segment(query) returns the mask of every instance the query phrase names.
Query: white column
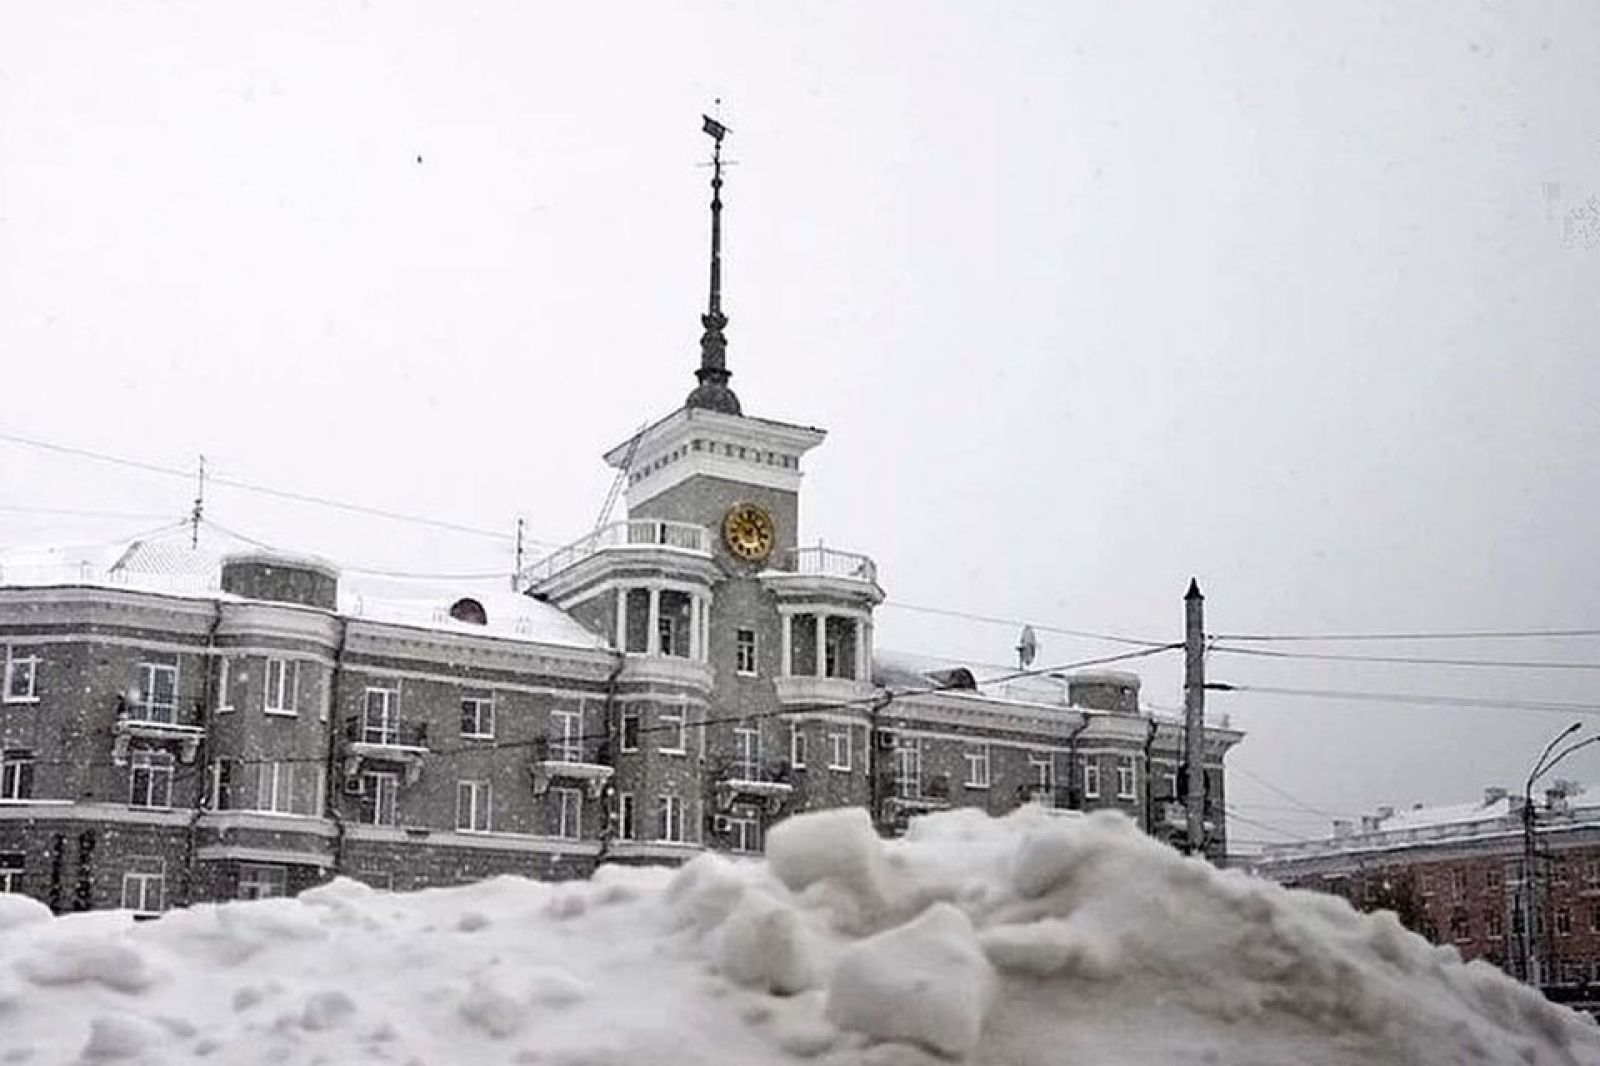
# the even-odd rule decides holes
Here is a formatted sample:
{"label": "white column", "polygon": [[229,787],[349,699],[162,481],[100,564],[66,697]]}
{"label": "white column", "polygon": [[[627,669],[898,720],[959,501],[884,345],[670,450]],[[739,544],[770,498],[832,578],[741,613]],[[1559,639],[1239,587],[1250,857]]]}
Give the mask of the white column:
{"label": "white column", "polygon": [[704,650],[702,640],[701,620],[702,616],[702,605],[700,596],[696,593],[691,593],[689,600],[690,604],[689,619],[690,630],[689,635],[689,658],[693,661],[704,661]]}
{"label": "white column", "polygon": [[710,631],[710,615],[713,603],[709,595],[701,598],[701,639],[702,661],[709,661]]}
{"label": "white column", "polygon": [[616,646],[618,650],[625,653],[627,649],[627,610],[628,592],[627,587],[617,589],[617,599]]}
{"label": "white column", "polygon": [[866,652],[866,633],[867,627],[864,621],[858,618],[854,621],[855,679],[859,681],[869,680],[868,659]]}
{"label": "white column", "polygon": [[791,676],[793,672],[792,667],[792,614],[786,611],[780,614],[781,626],[781,652],[780,675],[785,676]]}
{"label": "white column", "polygon": [[659,654],[660,587],[650,587],[649,592],[649,606],[648,625],[646,637],[646,653],[651,654]]}
{"label": "white column", "polygon": [[816,620],[815,635],[816,658],[815,663],[815,676],[820,677],[826,676],[825,669],[826,626],[827,618],[825,614],[818,612],[815,616]]}

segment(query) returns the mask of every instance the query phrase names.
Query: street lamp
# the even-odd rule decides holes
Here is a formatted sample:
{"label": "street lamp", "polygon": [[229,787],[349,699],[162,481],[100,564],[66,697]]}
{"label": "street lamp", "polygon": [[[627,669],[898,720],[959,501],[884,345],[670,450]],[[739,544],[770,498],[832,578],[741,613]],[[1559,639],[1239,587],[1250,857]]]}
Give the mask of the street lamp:
{"label": "street lamp", "polygon": [[1533,787],[1537,780],[1575,752],[1600,741],[1600,735],[1579,741],[1552,755],[1562,741],[1582,728],[1582,722],[1575,722],[1551,740],[1534,765],[1525,782],[1522,811],[1523,825],[1524,876],[1521,904],[1522,944],[1526,970],[1525,980],[1536,989],[1542,987],[1542,976],[1534,927],[1536,914],[1535,895],[1537,888],[1535,877],[1535,815],[1532,798]]}

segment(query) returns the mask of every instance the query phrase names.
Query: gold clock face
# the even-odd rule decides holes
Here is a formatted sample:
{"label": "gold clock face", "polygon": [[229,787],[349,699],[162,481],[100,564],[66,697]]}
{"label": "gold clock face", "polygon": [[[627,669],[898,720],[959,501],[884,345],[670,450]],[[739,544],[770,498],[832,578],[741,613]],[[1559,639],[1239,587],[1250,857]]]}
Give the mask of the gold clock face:
{"label": "gold clock face", "polygon": [[775,539],[775,525],[769,513],[758,505],[747,503],[739,503],[730,508],[723,521],[723,539],[729,551],[736,557],[750,561],[758,561],[764,559],[771,553]]}

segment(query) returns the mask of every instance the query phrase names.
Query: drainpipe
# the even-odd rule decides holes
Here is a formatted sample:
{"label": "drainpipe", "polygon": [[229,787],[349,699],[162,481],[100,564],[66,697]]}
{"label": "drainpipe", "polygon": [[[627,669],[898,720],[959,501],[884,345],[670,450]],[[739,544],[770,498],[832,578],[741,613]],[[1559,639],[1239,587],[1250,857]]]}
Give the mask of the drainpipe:
{"label": "drainpipe", "polygon": [[[607,755],[614,772],[601,792],[601,811],[598,849],[595,862],[596,868],[605,862],[615,835],[615,828],[612,823],[611,800],[617,792],[615,778],[621,739],[620,735],[612,736],[613,723],[619,721],[615,712],[618,680],[626,662],[626,653],[618,650],[615,662],[606,681],[604,709],[605,721],[604,732],[607,738]],[[637,820],[638,812],[636,808],[634,813]]]}
{"label": "drainpipe", "polygon": [[1147,836],[1153,835],[1153,791],[1152,787],[1153,773],[1151,773],[1153,749],[1158,727],[1157,723],[1153,717],[1148,720],[1146,738],[1143,749],[1144,761],[1144,800],[1141,821],[1143,830]]}
{"label": "drainpipe", "polygon": [[215,689],[218,678],[216,650],[216,636],[223,618],[222,602],[213,600],[214,614],[207,631],[205,649],[206,663],[204,689],[200,700],[201,724],[206,727],[196,747],[195,762],[200,774],[200,786],[195,794],[192,810],[185,828],[184,877],[184,905],[194,903],[194,891],[198,822],[205,811],[205,800],[209,785],[210,728],[213,723],[214,715],[210,698]]}
{"label": "drainpipe", "polygon": [[332,875],[342,874],[344,866],[345,822],[335,797],[336,787],[342,791],[342,779],[338,771],[338,752],[337,739],[340,719],[338,697],[343,675],[343,663],[348,633],[348,618],[337,617],[339,631],[335,650],[333,667],[329,681],[326,783],[324,790],[324,812],[333,822],[335,830]]}
{"label": "drainpipe", "polygon": [[1069,761],[1067,771],[1068,809],[1077,810],[1082,810],[1082,793],[1080,788],[1078,795],[1078,802],[1075,806],[1072,802],[1073,787],[1072,782],[1074,770],[1077,765],[1077,737],[1087,729],[1091,720],[1085,712],[1081,721],[1067,737],[1067,745]]}

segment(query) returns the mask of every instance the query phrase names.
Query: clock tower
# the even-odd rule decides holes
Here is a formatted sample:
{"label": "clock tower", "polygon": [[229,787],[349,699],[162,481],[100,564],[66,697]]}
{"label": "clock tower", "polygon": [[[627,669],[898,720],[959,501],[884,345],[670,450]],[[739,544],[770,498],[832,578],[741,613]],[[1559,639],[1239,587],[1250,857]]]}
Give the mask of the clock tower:
{"label": "clock tower", "polygon": [[722,143],[729,129],[708,117],[703,130],[713,138],[710,279],[695,386],[679,408],[605,454],[624,485],[628,517],[537,563],[524,574],[528,588],[612,639],[623,658],[615,683],[616,857],[669,858],[673,848],[696,845],[755,851],[771,821],[797,809],[870,803],[871,611],[884,598],[870,557],[821,547],[802,547],[798,528],[803,456],[826,437],[821,429],[746,415],[729,382],[722,290]]}

